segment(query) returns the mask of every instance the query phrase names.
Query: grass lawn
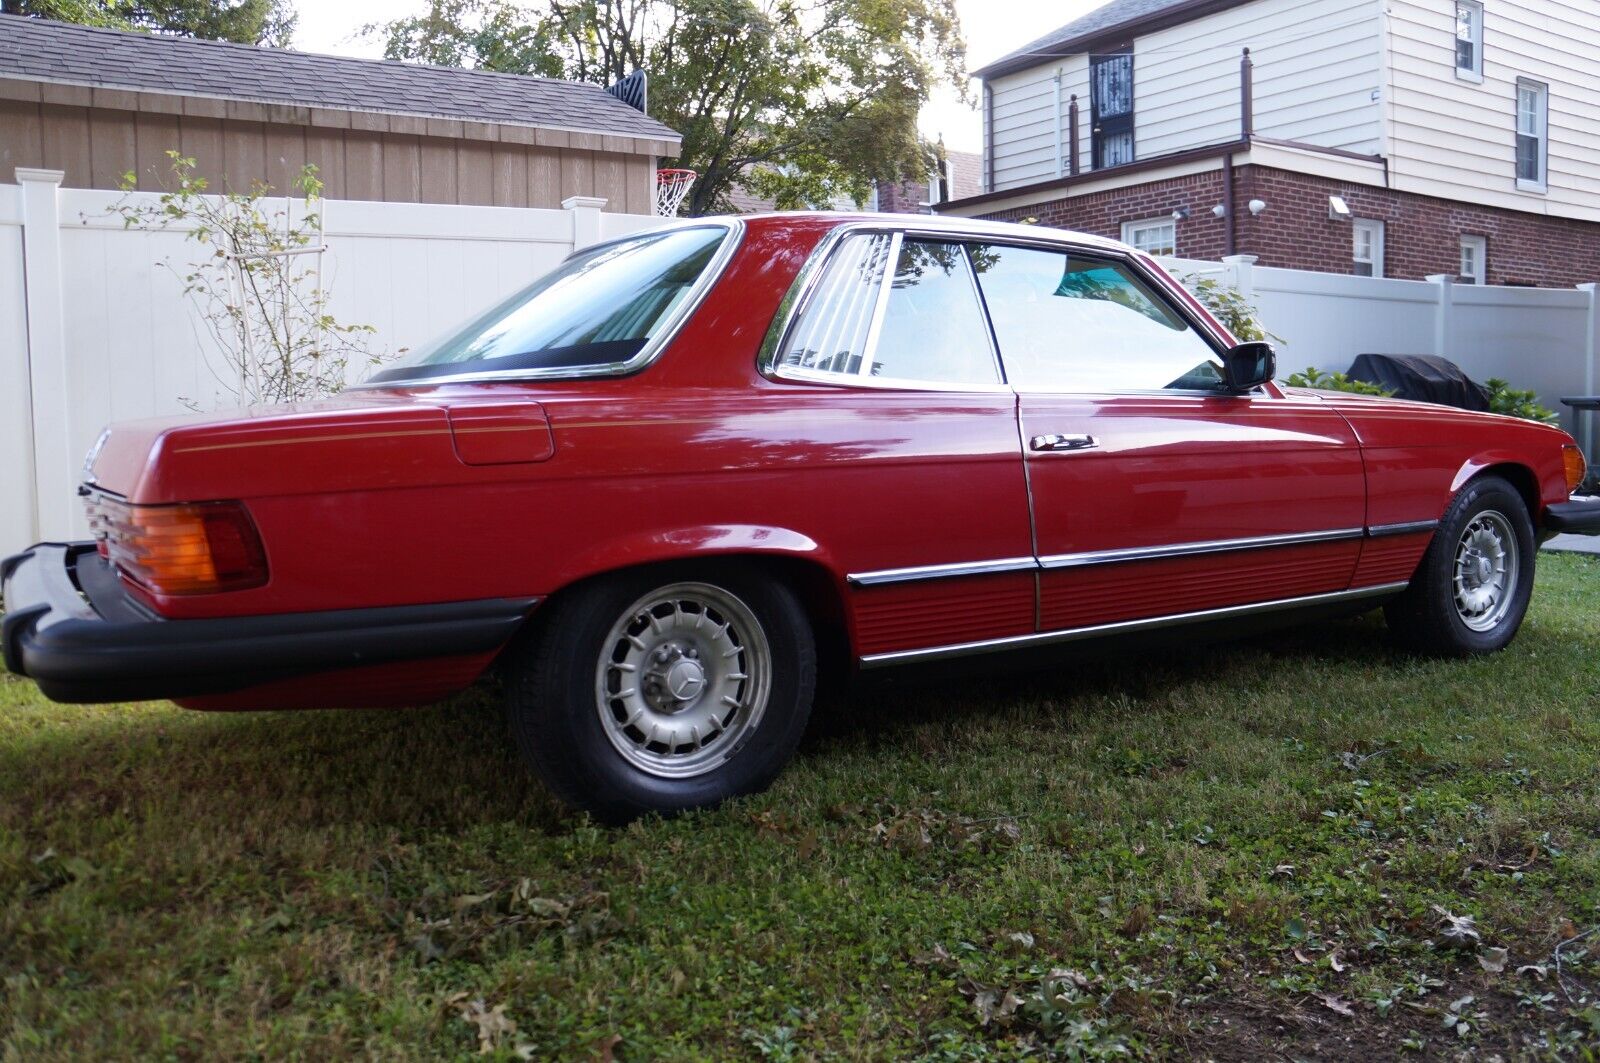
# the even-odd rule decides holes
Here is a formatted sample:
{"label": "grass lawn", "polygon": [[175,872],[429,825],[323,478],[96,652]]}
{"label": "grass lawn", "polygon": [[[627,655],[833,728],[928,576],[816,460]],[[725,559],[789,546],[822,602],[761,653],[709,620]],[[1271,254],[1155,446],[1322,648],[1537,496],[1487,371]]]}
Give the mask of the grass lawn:
{"label": "grass lawn", "polygon": [[1079,661],[1052,673],[866,689],[824,723],[771,793],[713,812],[607,831],[564,812],[518,766],[493,703],[481,694],[417,711],[203,715],[165,705],[58,707],[15,678],[0,680],[0,1059],[458,1057],[565,1059],[992,1059],[1170,1055],[1183,1058],[1597,1057],[1600,1011],[1600,889],[1600,562],[1545,554],[1529,623],[1507,653],[1469,662],[1418,661],[1390,650],[1377,617],[1289,632],[1250,644]]}

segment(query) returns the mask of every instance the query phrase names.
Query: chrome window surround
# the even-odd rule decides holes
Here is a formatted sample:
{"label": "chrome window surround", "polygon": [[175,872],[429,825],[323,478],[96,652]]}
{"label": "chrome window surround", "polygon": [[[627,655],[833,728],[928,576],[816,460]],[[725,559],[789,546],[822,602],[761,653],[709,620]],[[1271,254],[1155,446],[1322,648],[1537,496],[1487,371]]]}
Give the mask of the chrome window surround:
{"label": "chrome window surround", "polygon": [[[869,377],[784,366],[778,362],[779,354],[796,320],[814,294],[827,263],[845,238],[862,233],[891,233],[907,238],[962,243],[991,243],[1069,253],[1078,253],[1122,262],[1168,301],[1169,306],[1219,355],[1228,348],[1228,340],[1208,322],[1196,316],[1187,302],[1172,296],[1170,278],[1158,275],[1136,252],[1113,243],[1088,240],[1078,234],[1018,233],[1007,223],[976,223],[946,224],[921,219],[903,224],[884,221],[845,223],[834,228],[821,239],[783,297],[758,351],[757,368],[768,379],[846,387],[869,387],[898,390],[1072,394],[1103,394],[1014,387],[1010,384],[974,385]],[[1144,391],[1132,389],[1104,394],[1238,398],[1230,392],[1168,389]],[[1002,381],[1008,378],[980,284],[979,300]],[[881,304],[871,334],[875,341],[883,310]]]}
{"label": "chrome window surround", "polygon": [[1439,522],[1435,520],[1300,533],[1171,544],[1161,546],[1115,549],[1064,554],[918,566],[850,574],[845,577],[850,585],[860,587],[1018,571],[1046,571],[1111,564],[1142,562],[1211,554],[1297,546],[1417,533],[1434,530]]}
{"label": "chrome window surround", "polygon": [[1399,582],[1342,591],[1117,622],[1024,635],[865,655],[857,659],[864,669],[911,662],[954,658],[984,653],[1063,643],[1108,635],[1160,629],[1254,614],[1277,612],[1395,595],[1410,584]]}
{"label": "chrome window surround", "polygon": [[662,233],[695,228],[721,228],[727,233],[714,256],[688,293],[657,328],[656,332],[636,354],[623,361],[576,367],[548,367],[507,370],[483,369],[446,375],[412,377],[354,384],[346,390],[426,386],[455,383],[515,380],[566,380],[630,375],[644,369],[654,362],[671,342],[717,283],[742,242],[745,224],[737,218],[689,219],[651,229],[638,231],[576,249],[563,262],[578,254]]}

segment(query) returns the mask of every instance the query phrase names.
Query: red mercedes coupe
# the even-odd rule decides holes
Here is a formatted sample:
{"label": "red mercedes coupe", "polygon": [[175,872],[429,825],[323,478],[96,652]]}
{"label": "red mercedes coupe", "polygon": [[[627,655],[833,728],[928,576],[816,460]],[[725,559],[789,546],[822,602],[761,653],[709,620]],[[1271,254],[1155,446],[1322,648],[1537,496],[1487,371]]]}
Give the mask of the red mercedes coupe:
{"label": "red mercedes coupe", "polygon": [[1258,613],[1280,620],[1383,607],[1395,636],[1421,652],[1460,655],[1494,652],[1512,640],[1529,604],[1538,541],[1559,530],[1600,534],[1600,506],[1568,498],[1586,470],[1572,439],[1545,425],[1433,406],[1279,387],[1270,346],[1236,341],[1148,257],[1114,241],[1032,227],[919,217],[798,214],[685,222],[591,247],[441,341],[331,400],[112,426],[89,457],[82,487],[94,540],[36,546],[3,562],[5,663],[61,702],[169,698],[200,710],[411,705],[444,697],[500,665],[512,729],[525,757],[559,796],[608,820],[701,806],[766,787],[797,746],[822,669],[863,670],[1163,629],[1236,631]]}

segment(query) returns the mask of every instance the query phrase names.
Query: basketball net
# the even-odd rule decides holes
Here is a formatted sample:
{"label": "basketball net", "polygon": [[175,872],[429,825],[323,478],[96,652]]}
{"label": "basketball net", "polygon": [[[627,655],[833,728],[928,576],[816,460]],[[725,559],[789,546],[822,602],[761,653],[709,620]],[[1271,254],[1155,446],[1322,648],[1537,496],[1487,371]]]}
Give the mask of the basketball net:
{"label": "basketball net", "polygon": [[656,173],[655,196],[656,215],[666,217],[676,216],[681,204],[698,175],[695,171],[686,169],[659,169]]}

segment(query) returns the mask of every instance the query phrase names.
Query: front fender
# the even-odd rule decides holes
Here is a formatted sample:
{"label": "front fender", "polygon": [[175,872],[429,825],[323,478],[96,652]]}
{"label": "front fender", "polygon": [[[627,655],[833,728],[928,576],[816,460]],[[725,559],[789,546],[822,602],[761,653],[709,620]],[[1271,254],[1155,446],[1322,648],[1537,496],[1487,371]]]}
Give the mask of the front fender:
{"label": "front fender", "polygon": [[1450,493],[1451,498],[1470,480],[1491,468],[1507,466],[1522,470],[1529,478],[1538,496],[1538,506],[1531,516],[1537,526],[1544,508],[1567,500],[1568,494],[1562,460],[1559,447],[1548,457],[1531,455],[1528,450],[1497,447],[1474,454],[1462,463],[1452,479]]}

